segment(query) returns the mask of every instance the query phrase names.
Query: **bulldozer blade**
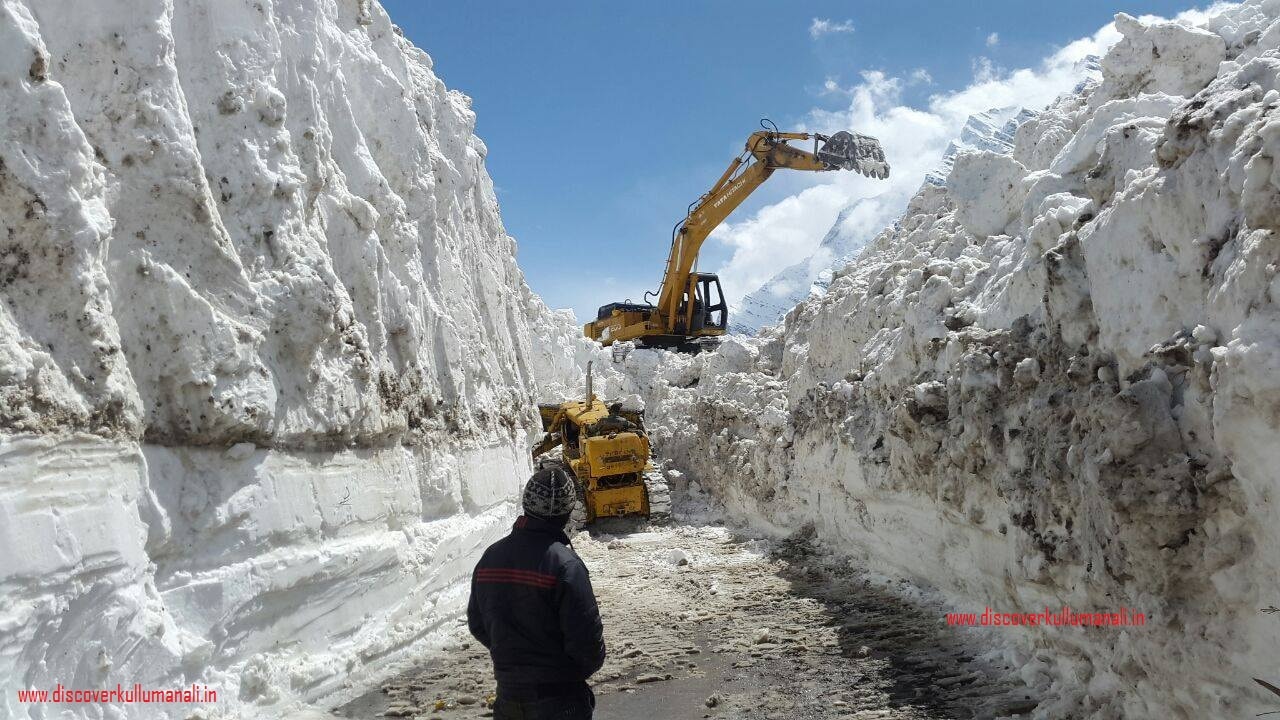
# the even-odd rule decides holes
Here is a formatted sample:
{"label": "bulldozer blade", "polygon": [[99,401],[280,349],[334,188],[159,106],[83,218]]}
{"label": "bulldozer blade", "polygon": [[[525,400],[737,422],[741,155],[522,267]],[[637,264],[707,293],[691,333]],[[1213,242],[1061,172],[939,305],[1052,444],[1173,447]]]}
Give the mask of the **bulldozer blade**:
{"label": "bulldozer blade", "polygon": [[846,131],[839,131],[828,138],[817,153],[818,158],[823,162],[834,167],[858,172],[865,176],[884,180],[889,174],[889,166],[885,159],[884,152],[878,140],[872,137]]}

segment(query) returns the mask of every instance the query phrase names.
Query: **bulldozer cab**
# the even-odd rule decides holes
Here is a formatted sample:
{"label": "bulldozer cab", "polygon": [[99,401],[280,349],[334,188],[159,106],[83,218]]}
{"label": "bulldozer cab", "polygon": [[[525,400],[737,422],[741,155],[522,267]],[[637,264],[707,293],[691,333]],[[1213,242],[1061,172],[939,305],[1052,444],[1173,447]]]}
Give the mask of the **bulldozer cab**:
{"label": "bulldozer cab", "polygon": [[682,331],[690,335],[707,333],[706,331],[725,330],[727,326],[727,306],[724,300],[718,276],[710,273],[699,273],[694,275],[689,285],[693,292],[693,298],[687,291],[681,305],[680,316],[686,326]]}

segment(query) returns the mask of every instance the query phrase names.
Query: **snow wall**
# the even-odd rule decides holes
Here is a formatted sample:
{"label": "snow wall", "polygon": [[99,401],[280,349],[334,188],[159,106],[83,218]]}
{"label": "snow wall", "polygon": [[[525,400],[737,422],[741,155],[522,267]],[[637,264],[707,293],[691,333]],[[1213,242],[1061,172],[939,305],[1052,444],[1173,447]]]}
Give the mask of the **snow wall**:
{"label": "snow wall", "polygon": [[737,518],[783,534],[812,523],[821,537],[879,570],[931,585],[963,612],[1036,612],[1044,608],[1147,613],[1145,628],[1000,628],[993,635],[1013,645],[1025,679],[1047,696],[1038,717],[1151,718],[1243,717],[1279,706],[1250,680],[1280,676],[1280,618],[1263,611],[1280,600],[1280,523],[1276,523],[1280,430],[1280,1],[1231,5],[1199,27],[1141,22],[1121,14],[1116,21],[1123,38],[1102,60],[1103,77],[1021,125],[1011,154],[980,152],[959,155],[944,187],[924,186],[900,220],[836,275],[827,294],[797,306],[778,329],[760,339],[729,339],[716,354],[691,358],[637,352],[627,357],[627,372],[641,384],[660,448],[685,473],[723,500]]}
{"label": "snow wall", "polygon": [[[0,663],[0,716],[49,717],[61,712],[96,714],[97,706],[17,705],[15,689],[210,685],[221,694],[213,714],[268,716],[296,701],[337,692],[423,641],[463,603],[473,556],[507,527],[518,488],[529,471],[527,433],[536,425],[535,394],[579,382],[580,353],[592,354],[563,315],[551,315],[526,286],[501,220],[468,99],[437,80],[428,56],[408,43],[374,2],[314,0],[7,0],[0,4]],[[121,717],[187,716],[190,706],[124,705]]]}

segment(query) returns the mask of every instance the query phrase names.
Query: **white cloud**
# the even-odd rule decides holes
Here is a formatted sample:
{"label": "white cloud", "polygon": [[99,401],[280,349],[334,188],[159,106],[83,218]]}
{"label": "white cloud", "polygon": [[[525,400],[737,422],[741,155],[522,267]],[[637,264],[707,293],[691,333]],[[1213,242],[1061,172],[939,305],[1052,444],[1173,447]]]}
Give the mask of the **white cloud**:
{"label": "white cloud", "polygon": [[824,81],[820,95],[849,95],[849,90],[839,84],[838,78],[828,76]]}
{"label": "white cloud", "polygon": [[1088,55],[1101,55],[1121,37],[1111,24],[1091,36],[1074,41],[1053,53],[1034,68],[1003,71],[986,60],[976,62],[972,83],[958,91],[933,95],[922,109],[902,103],[902,88],[922,79],[916,70],[903,79],[878,71],[863,72],[861,81],[849,88],[826,88],[828,93],[842,92],[850,98],[846,108],[836,111],[812,109],[805,124],[807,130],[828,133],[845,128],[879,138],[892,168],[891,177],[883,182],[844,172],[812,174],[813,185],[742,220],[721,225],[710,237],[732,249],[732,256],[718,269],[730,303],[736,303],[783,268],[813,253],[842,208],[860,199],[876,198],[858,213],[861,226],[873,231],[892,222],[922,183],[926,173],[937,166],[949,142],[956,137],[969,115],[994,108],[1016,106],[1039,109],[1076,85],[1084,74],[1078,63]]}
{"label": "white cloud", "polygon": [[828,34],[839,34],[852,33],[856,30],[851,20],[836,21],[829,19],[822,19],[814,17],[808,30],[811,37],[815,39]]}
{"label": "white cloud", "polygon": [[986,38],[985,43],[987,47],[994,47],[998,45],[1000,41],[999,33],[995,32],[991,32]]}
{"label": "white cloud", "polygon": [[840,211],[849,201],[844,189],[834,184],[824,184],[811,187],[762,209],[752,217],[737,223],[723,224],[712,233],[711,238],[732,248],[734,253],[728,263],[720,269],[724,291],[731,305],[739,302],[746,293],[761,286],[781,270],[804,258],[813,251]]}
{"label": "white cloud", "polygon": [[933,84],[933,78],[926,68],[917,68],[910,73],[908,84],[918,84],[929,85]]}
{"label": "white cloud", "polygon": [[980,84],[989,82],[998,78],[1003,74],[1003,69],[996,66],[991,59],[985,56],[982,56],[975,59],[971,62],[971,67],[973,75],[973,84]]}

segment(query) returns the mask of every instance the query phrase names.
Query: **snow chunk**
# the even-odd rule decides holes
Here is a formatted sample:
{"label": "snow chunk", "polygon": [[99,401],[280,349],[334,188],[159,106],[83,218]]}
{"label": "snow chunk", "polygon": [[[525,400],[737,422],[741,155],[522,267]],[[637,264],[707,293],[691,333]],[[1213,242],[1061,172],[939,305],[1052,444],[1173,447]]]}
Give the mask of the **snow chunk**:
{"label": "snow chunk", "polygon": [[1196,93],[1215,77],[1226,53],[1226,43],[1221,36],[1209,30],[1173,22],[1146,24],[1125,13],[1115,15],[1115,26],[1123,37],[1102,59],[1103,82],[1102,93],[1107,96],[1134,95],[1142,93],[1160,93],[1185,97]]}
{"label": "snow chunk", "polygon": [[964,228],[979,238],[1002,234],[1008,225],[1020,211],[1028,189],[1025,180],[1028,174],[1026,168],[1012,157],[985,152],[959,154],[947,181],[947,192],[957,203],[957,218]]}

